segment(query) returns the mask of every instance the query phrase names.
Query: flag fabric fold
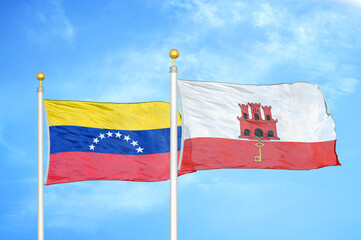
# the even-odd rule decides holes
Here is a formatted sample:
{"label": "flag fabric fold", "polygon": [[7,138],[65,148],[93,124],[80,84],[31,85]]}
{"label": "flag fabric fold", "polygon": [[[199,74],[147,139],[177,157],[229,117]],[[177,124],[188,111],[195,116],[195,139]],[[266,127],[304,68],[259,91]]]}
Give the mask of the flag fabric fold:
{"label": "flag fabric fold", "polygon": [[[151,102],[126,104],[73,101],[66,101],[44,100],[48,119],[50,147],[46,185],[89,180],[109,180],[142,181],[148,182],[155,181],[161,181],[169,179],[170,125],[169,119],[170,111],[170,103],[162,102]],[[181,131],[181,123],[180,114],[178,114],[178,134],[180,143]]]}
{"label": "flag fabric fold", "polygon": [[249,168],[272,169],[306,170],[330,166],[340,165],[335,149],[336,137],[334,122],[332,117],[328,112],[327,106],[322,93],[317,85],[303,82],[289,84],[263,85],[247,85],[196,81],[178,80],[178,84],[182,108],[183,132],[183,156],[181,162],[181,172],[200,170],[227,168]]}

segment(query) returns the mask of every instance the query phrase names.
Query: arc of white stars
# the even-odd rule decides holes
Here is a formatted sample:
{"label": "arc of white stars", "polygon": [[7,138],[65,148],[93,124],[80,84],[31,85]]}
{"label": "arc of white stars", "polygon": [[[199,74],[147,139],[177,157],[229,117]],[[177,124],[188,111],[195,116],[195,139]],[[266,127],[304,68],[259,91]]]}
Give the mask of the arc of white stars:
{"label": "arc of white stars", "polygon": [[[99,136],[95,138],[93,138],[93,143],[97,144],[98,143],[103,139],[105,138],[105,134],[109,137],[113,137],[113,133],[109,131],[107,133],[103,134],[101,132]],[[138,146],[138,148],[136,148],[137,153],[143,153],[144,148],[141,148],[138,143],[138,141],[134,141],[133,139],[131,143],[130,143],[133,147]],[[131,139],[129,135],[124,135],[124,139],[122,139],[128,142],[130,141]],[[114,133],[116,138],[120,138],[120,140],[122,135],[119,131],[115,133]],[[95,145],[91,144],[90,146],[89,144],[89,149],[93,151],[95,150]],[[99,138],[101,139],[99,140],[98,138]]]}

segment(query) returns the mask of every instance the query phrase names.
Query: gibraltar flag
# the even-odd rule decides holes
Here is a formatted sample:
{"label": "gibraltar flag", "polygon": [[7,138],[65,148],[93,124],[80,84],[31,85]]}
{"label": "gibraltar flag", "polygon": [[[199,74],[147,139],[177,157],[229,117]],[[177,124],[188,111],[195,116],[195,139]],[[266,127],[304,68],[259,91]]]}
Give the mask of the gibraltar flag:
{"label": "gibraltar flag", "polygon": [[226,168],[248,168],[305,170],[331,166],[340,165],[335,149],[336,139],[335,128],[333,118],[328,112],[327,106],[321,90],[317,85],[303,82],[289,84],[263,85],[245,85],[211,82],[178,80],[178,84],[183,111],[182,121],[183,125],[183,154],[180,172],[199,170]]}

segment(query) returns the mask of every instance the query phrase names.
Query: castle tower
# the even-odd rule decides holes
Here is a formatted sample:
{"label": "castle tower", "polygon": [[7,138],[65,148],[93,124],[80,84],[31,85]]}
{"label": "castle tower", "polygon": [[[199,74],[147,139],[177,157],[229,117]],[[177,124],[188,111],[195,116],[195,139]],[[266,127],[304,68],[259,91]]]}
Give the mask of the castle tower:
{"label": "castle tower", "polygon": [[261,104],[257,103],[249,103],[247,104],[251,107],[252,117],[253,120],[262,120],[260,109]]}
{"label": "castle tower", "polygon": [[272,107],[270,106],[262,106],[263,112],[264,112],[264,116],[266,121],[270,121],[272,120],[272,116],[271,111]]}
{"label": "castle tower", "polygon": [[249,119],[248,106],[244,104],[240,105],[242,104],[238,104],[241,109],[242,116],[239,118],[248,119]]}

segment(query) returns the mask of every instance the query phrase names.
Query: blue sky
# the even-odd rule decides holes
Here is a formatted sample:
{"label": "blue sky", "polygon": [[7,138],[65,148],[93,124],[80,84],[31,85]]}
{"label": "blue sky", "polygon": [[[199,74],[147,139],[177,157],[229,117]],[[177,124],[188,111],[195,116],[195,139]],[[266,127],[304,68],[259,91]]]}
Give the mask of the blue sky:
{"label": "blue sky", "polygon": [[[287,82],[306,81],[319,84],[329,105],[329,109],[335,120],[337,136],[337,151],[342,166],[308,171],[292,171],[244,169],[202,171],[179,178],[179,239],[205,239],[209,240],[230,239],[331,239],[361,239],[361,151],[359,146],[361,89],[361,0],[299,1],[284,0],[266,1],[218,1],[196,0],[174,1],[16,1],[0,2],[0,68],[1,72],[0,119],[0,239],[35,239],[37,234],[37,163],[36,72],[43,71],[47,77],[43,83],[46,99],[126,102],[153,101],[169,101],[169,49],[176,48],[181,52],[177,63],[181,79],[257,84],[270,84]],[[45,187],[45,239],[169,239],[169,182],[143,183],[106,181],[96,181],[56,185]]]}

